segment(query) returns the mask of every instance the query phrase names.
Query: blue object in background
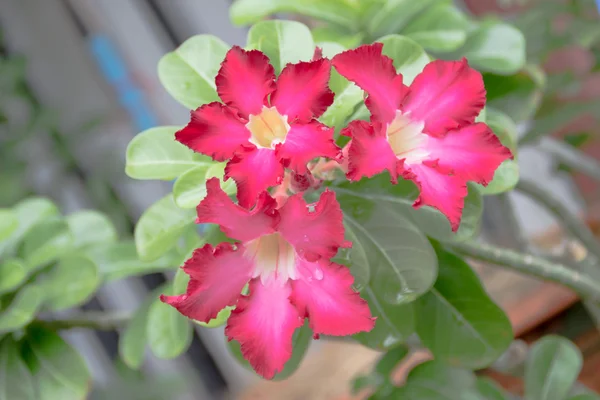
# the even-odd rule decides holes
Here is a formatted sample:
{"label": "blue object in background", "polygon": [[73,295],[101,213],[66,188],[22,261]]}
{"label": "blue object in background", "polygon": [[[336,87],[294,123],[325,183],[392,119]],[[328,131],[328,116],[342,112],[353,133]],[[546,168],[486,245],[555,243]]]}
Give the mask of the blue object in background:
{"label": "blue object in background", "polygon": [[142,131],[157,125],[157,119],[146,101],[142,90],[137,87],[130,76],[126,65],[109,38],[102,35],[95,35],[90,37],[89,42],[92,54],[97,62],[102,73],[107,80],[116,90],[119,102],[127,111],[131,117],[137,129]]}

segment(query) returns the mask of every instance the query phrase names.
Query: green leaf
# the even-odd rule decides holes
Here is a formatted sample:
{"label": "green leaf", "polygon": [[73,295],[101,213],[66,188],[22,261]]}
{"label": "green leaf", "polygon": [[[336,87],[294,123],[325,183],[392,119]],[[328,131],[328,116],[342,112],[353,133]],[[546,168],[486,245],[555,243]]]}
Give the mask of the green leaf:
{"label": "green leaf", "polygon": [[6,209],[0,209],[0,241],[4,240],[12,235],[12,233],[16,231],[18,227],[19,223],[17,218],[15,214],[12,210]]}
{"label": "green leaf", "polygon": [[165,180],[173,180],[188,170],[201,165],[210,165],[210,158],[195,153],[182,144],[176,141],[174,134],[181,127],[168,126],[149,128],[135,136],[127,147],[125,172],[130,178],[142,180],[154,179]]}
{"label": "green leaf", "polygon": [[251,27],[248,33],[247,48],[260,50],[268,56],[274,68],[276,73],[280,73],[287,63],[295,63],[299,61],[308,61],[312,58],[315,47],[311,33],[307,26],[299,22],[282,20],[270,20],[257,23]]}
{"label": "green leaf", "polygon": [[[192,326],[187,318],[178,312],[175,308],[156,299],[149,309],[146,332],[151,350],[158,358],[165,359],[171,359],[176,357],[188,349],[192,339]],[[185,288],[185,274],[180,270],[176,275],[172,287],[165,290],[165,294],[170,295],[180,294]]]}
{"label": "green leaf", "polygon": [[188,109],[195,109],[201,105],[220,100],[216,91],[215,78],[229,48],[227,44],[218,38],[211,35],[197,35],[188,39],[175,50],[162,57],[158,64],[158,74],[161,82],[169,94]]}
{"label": "green leaf", "polygon": [[9,259],[0,264],[0,295],[13,291],[21,285],[26,279],[28,275],[28,271],[26,266],[22,260],[16,259]]}
{"label": "green leaf", "polygon": [[381,395],[383,391],[387,391],[388,387],[393,390],[393,385],[391,375],[401,360],[405,358],[409,352],[409,348],[406,346],[398,346],[388,351],[381,356],[377,362],[373,371],[367,375],[356,378],[353,383],[352,390],[353,394],[357,394],[362,390],[370,387],[376,390],[377,395]]}
{"label": "green leaf", "polygon": [[532,346],[525,365],[525,400],[561,400],[566,398],[571,387],[575,382],[582,367],[583,359],[580,351],[574,344],[565,338],[549,335],[541,339]]}
{"label": "green leaf", "polygon": [[55,260],[61,255],[72,248],[74,239],[66,222],[59,218],[51,218],[43,221],[37,224],[28,231],[23,240],[23,257],[30,271],[33,271]]}
{"label": "green leaf", "polygon": [[405,27],[418,15],[437,2],[439,0],[422,0],[418,1],[410,0],[388,0],[381,5],[376,13],[372,16],[368,22],[367,29],[370,34],[374,37],[382,36],[388,34],[398,33]]}
{"label": "green leaf", "polygon": [[482,400],[509,400],[508,396],[492,379],[485,377],[478,377],[476,385],[479,393],[482,397]]}
{"label": "green leaf", "polygon": [[517,127],[514,121],[506,114],[499,110],[488,107],[486,113],[486,122],[492,129],[503,145],[507,147],[513,152],[517,152]]}
{"label": "green leaf", "polygon": [[236,0],[230,8],[230,17],[233,23],[237,25],[247,25],[259,22],[272,14],[281,13],[295,13],[304,15],[350,28],[355,29],[362,10],[360,2],[348,0],[297,0],[293,1],[285,0]]}
{"label": "green leaf", "polygon": [[184,210],[178,207],[174,201],[171,193],[150,206],[141,216],[135,228],[134,234],[137,251],[142,261],[154,261],[174,247],[186,227],[194,223],[195,214],[193,210]]}
{"label": "green leaf", "polygon": [[486,367],[498,358],[509,346],[513,338],[512,326],[506,315],[487,295],[478,277],[461,258],[436,246],[439,267],[438,278],[433,288],[416,302],[417,332],[423,344],[430,349],[436,359],[454,365],[474,369]]}
{"label": "green leaf", "polygon": [[225,324],[230,316],[232,311],[236,308],[232,306],[227,306],[219,312],[215,318],[206,323],[201,321],[193,320],[196,323],[201,326],[208,328],[214,328],[219,327]]}
{"label": "green leaf", "polygon": [[376,40],[384,44],[382,53],[392,59],[397,72],[403,74],[403,83],[408,86],[431,60],[430,58],[421,46],[411,38],[398,35],[388,35]]}
{"label": "green leaf", "polygon": [[434,251],[426,237],[398,211],[386,204],[362,200],[358,205],[354,198],[350,198],[350,204],[344,194],[337,196],[344,212],[346,224],[351,227],[357,240],[363,248],[369,263],[370,279],[369,284],[383,301],[392,304],[410,303],[429,289],[435,280],[437,272],[437,262]]}
{"label": "green leaf", "polygon": [[411,38],[425,48],[432,51],[443,52],[453,51],[457,49],[465,43],[467,36],[467,30],[470,24],[465,15],[451,3],[441,2],[434,5],[413,19],[408,24],[402,31],[403,34]]}
{"label": "green leaf", "polygon": [[6,337],[0,343],[0,400],[37,400],[32,377],[26,365],[19,355],[19,344],[14,341],[11,337]]}
{"label": "green leaf", "polygon": [[131,276],[137,276],[176,268],[179,264],[178,256],[175,252],[170,251],[155,260],[147,262],[140,260],[134,242],[129,240],[116,243],[107,243],[94,246],[84,253],[98,266],[99,273],[103,281],[111,281],[125,278]]}
{"label": "green leaf", "polygon": [[18,329],[23,327],[30,323],[34,318],[44,299],[44,294],[42,289],[36,285],[30,284],[20,290],[7,308],[0,313],[0,334]]}
{"label": "green leaf", "polygon": [[470,33],[464,46],[458,50],[456,54],[450,56],[450,58],[458,58],[462,56],[466,57],[472,66],[482,71],[491,72],[502,75],[510,75],[516,73],[524,67],[525,63],[525,39],[520,31],[512,26],[501,22],[489,21]]}
{"label": "green leaf", "polygon": [[367,253],[351,225],[344,223],[345,233],[345,240],[352,242],[353,246],[349,249],[347,248],[340,248],[337,254],[331,261],[348,266],[354,279],[353,287],[358,291],[362,291],[364,287],[368,285],[371,276],[370,271],[369,261],[367,257]]}
{"label": "green leaf", "polygon": [[[317,44],[318,47],[321,47],[320,43],[333,43],[338,44],[345,48],[353,48],[358,46],[361,44],[365,34],[361,32],[353,33],[351,31],[331,25],[313,27],[311,30],[313,39]],[[331,58],[328,54],[327,58]]]}
{"label": "green leaf", "polygon": [[89,258],[83,255],[75,254],[62,257],[58,262],[48,273],[43,276],[44,280],[42,281],[41,286],[45,294],[45,306],[51,310],[60,310],[69,308],[86,302],[95,292],[100,284],[100,278],[96,264]]}
{"label": "green leaf", "polygon": [[[307,320],[304,325],[295,331],[292,338],[292,346],[293,348],[291,357],[286,363],[283,369],[280,373],[276,374],[273,380],[278,381],[283,380],[291,376],[297,369],[301,363],[311,342],[313,334],[308,322]],[[228,341],[227,346],[234,357],[241,365],[254,372],[247,360],[243,356],[239,343],[236,341]]]}
{"label": "green leaf", "polygon": [[409,374],[404,386],[396,390],[391,398],[396,399],[404,399],[450,400],[481,400],[475,389],[476,379],[474,375],[471,371],[450,367],[438,361],[428,361],[415,367]]}
{"label": "green leaf", "polygon": [[568,400],[599,400],[600,398],[600,396],[597,395],[592,393],[586,393],[582,394],[579,394],[575,396],[569,398]]}
{"label": "green leaf", "polygon": [[90,385],[91,378],[84,361],[77,351],[65,342],[54,332],[38,327],[32,327],[27,333],[23,357],[30,370],[37,387],[38,400],[79,400],[86,398]]}
{"label": "green leaf", "polygon": [[481,195],[474,185],[469,185],[469,191],[465,201],[461,223],[457,232],[453,233],[446,217],[440,212],[432,207],[424,206],[414,210],[412,205],[418,194],[418,188],[411,182],[402,180],[396,185],[392,185],[389,181],[389,175],[385,174],[380,175],[354,183],[345,182],[336,187],[331,187],[340,195],[344,194],[344,201],[347,207],[360,209],[366,206],[364,200],[379,204],[384,204],[400,213],[427,235],[441,241],[462,241],[474,236],[478,230],[483,210]]}
{"label": "green leaf", "polygon": [[73,213],[66,217],[67,223],[73,235],[74,240],[73,247],[85,247],[99,243],[111,243],[117,241],[118,235],[116,230],[109,218],[99,212],[91,210],[86,210]]}
{"label": "green leaf", "polygon": [[118,348],[119,354],[124,363],[130,368],[138,370],[143,363],[146,345],[148,344],[148,339],[147,330],[150,307],[154,304],[158,296],[165,290],[166,286],[162,286],[153,291],[136,311],[134,315],[119,338]]}
{"label": "green leaf", "polygon": [[175,202],[180,208],[189,209],[195,208],[206,196],[207,192],[205,182],[212,177],[216,177],[220,179],[220,186],[228,195],[232,195],[236,193],[236,187],[235,182],[231,179],[226,182],[223,182],[225,163],[216,163],[211,165],[197,167],[188,171],[179,177],[175,183],[173,189],[173,194]]}

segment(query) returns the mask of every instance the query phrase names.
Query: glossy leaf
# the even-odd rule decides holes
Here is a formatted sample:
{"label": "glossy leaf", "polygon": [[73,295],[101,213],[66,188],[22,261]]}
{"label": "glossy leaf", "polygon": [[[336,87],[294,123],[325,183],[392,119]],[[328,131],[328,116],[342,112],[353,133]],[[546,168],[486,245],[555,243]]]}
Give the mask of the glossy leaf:
{"label": "glossy leaf", "polygon": [[418,194],[418,190],[412,182],[406,181],[401,181],[396,185],[392,185],[389,181],[389,175],[381,174],[372,178],[353,183],[345,182],[336,187],[331,188],[340,195],[344,194],[344,200],[347,209],[356,208],[358,213],[365,205],[364,201],[385,205],[397,212],[406,218],[427,235],[440,241],[461,241],[474,236],[478,230],[483,210],[481,195],[474,185],[469,185],[469,192],[465,200],[465,205],[460,226],[456,233],[452,232],[447,218],[440,212],[432,207],[424,206],[414,210],[412,205]]}
{"label": "glossy leaf", "polygon": [[357,290],[362,291],[364,287],[368,285],[371,275],[369,261],[367,257],[367,253],[351,225],[348,223],[344,223],[345,233],[345,240],[352,242],[352,248],[340,248],[337,254],[331,261],[348,266],[354,279],[353,287]]}
{"label": "glossy leaf", "polygon": [[486,367],[498,358],[509,346],[513,338],[512,326],[506,315],[487,295],[477,275],[461,258],[436,246],[438,261],[438,278],[433,288],[415,303],[417,319],[417,332],[423,344],[430,349],[436,359],[454,365],[474,369]]}
{"label": "glossy leaf", "polygon": [[273,14],[280,13],[295,13],[304,15],[325,21],[351,28],[355,28],[362,10],[361,2],[333,0],[298,0],[294,1],[284,0],[236,0],[230,8],[230,17],[234,24],[241,25],[247,25],[258,22]]}
{"label": "glossy leaf", "polygon": [[138,256],[135,243],[129,240],[116,243],[108,243],[94,246],[84,253],[98,266],[99,273],[103,281],[110,281],[120,279],[131,276],[136,276],[163,271],[167,269],[173,269],[179,266],[179,261],[176,253],[171,251],[152,261],[142,261]]}
{"label": "glossy leaf", "polygon": [[150,206],[141,216],[135,228],[134,234],[137,251],[141,260],[146,261],[153,261],[157,259],[175,246],[179,238],[187,226],[193,224],[195,219],[195,212],[192,210],[184,210],[176,206],[171,193]]}
{"label": "glossy leaf", "polygon": [[504,392],[492,379],[485,377],[478,377],[476,385],[478,391],[483,400],[510,400],[507,393]]}
{"label": "glossy leaf", "polygon": [[18,259],[9,259],[0,264],[0,295],[10,292],[18,288],[26,279],[28,275],[28,270],[24,262]]}
{"label": "glossy leaf", "polygon": [[56,260],[59,256],[72,248],[74,240],[73,236],[66,221],[59,218],[52,218],[41,222],[32,227],[27,233],[23,240],[23,257],[27,265],[29,270],[35,270],[52,261]]}
{"label": "glossy leaf", "polygon": [[215,163],[215,164],[197,167],[190,170],[180,176],[175,183],[173,189],[173,194],[175,202],[179,207],[186,209],[194,208],[203,200],[207,193],[205,183],[209,179],[213,177],[219,178],[221,182],[221,187],[227,194],[232,195],[236,193],[236,189],[235,182],[231,179],[226,182],[223,181],[225,163]]}
{"label": "glossy leaf", "polygon": [[215,78],[229,46],[217,37],[210,35],[197,35],[188,39],[175,50],[162,57],[158,65],[158,73],[160,81],[171,96],[188,109],[195,109],[201,105],[219,100],[216,90]]}
{"label": "glossy leaf", "polygon": [[73,213],[67,216],[66,220],[73,235],[74,240],[73,247],[84,247],[99,243],[111,243],[116,241],[118,237],[117,231],[108,217],[101,213],[91,210],[86,210]]}
{"label": "glossy leaf", "polygon": [[145,351],[148,341],[147,329],[148,323],[148,319],[150,308],[156,301],[157,297],[165,290],[166,284],[156,290],[153,290],[139,308],[135,312],[132,319],[128,323],[125,329],[119,337],[118,349],[120,357],[129,368],[135,369],[139,369],[143,363]]}
{"label": "glossy leaf", "polygon": [[0,209],[0,241],[10,237],[12,233],[16,231],[18,227],[18,220],[15,214],[12,210],[6,209]]}
{"label": "glossy leaf", "polygon": [[0,400],[37,400],[32,377],[25,363],[21,358],[19,351],[19,344],[14,341],[11,337],[6,337],[0,343]]}
{"label": "glossy leaf", "polygon": [[406,27],[402,30],[402,34],[406,35],[428,50],[440,52],[444,52],[456,50],[465,43],[467,35],[467,30],[470,25],[465,15],[451,3],[443,2],[439,2],[428,9],[410,21]]}
{"label": "glossy leaf", "polygon": [[168,126],[149,128],[134,137],[127,147],[125,172],[130,177],[134,179],[146,180],[148,179],[171,180],[176,178],[192,168],[203,165],[207,165],[211,162],[210,158],[195,153],[190,149],[175,140],[175,132],[181,127]]}
{"label": "glossy leaf", "polygon": [[352,31],[333,25],[322,25],[324,26],[312,27],[311,29],[313,40],[317,43],[333,43],[338,44],[346,48],[353,48],[358,46],[361,44],[365,34],[362,32],[353,33]]}
{"label": "glossy leaf", "polygon": [[84,361],[77,351],[64,341],[54,332],[38,327],[32,327],[27,333],[23,357],[26,362],[36,384],[37,394],[36,400],[79,400],[86,398],[90,385],[91,378]]}
{"label": "glossy leaf", "polygon": [[51,310],[60,310],[69,308],[86,302],[95,292],[100,284],[100,277],[96,264],[89,258],[85,256],[77,254],[72,254],[61,258],[57,264],[44,276],[41,285],[45,295],[45,307]]}
{"label": "glossy leaf", "polygon": [[408,0],[389,0],[382,3],[378,10],[369,20],[367,25],[367,29],[370,34],[375,37],[399,32],[404,28],[419,14],[423,12],[439,0],[422,0],[418,1]]}
{"label": "glossy leaf", "polygon": [[0,334],[18,329],[23,327],[30,323],[35,317],[36,314],[44,299],[44,294],[42,289],[36,285],[30,284],[19,291],[16,296],[8,306],[0,314]]}
{"label": "glossy leaf", "polygon": [[214,328],[222,326],[226,324],[228,319],[230,316],[232,311],[236,307],[227,306],[219,312],[215,318],[206,323],[201,321],[194,320],[192,321],[196,323],[201,326],[208,328]]}
{"label": "glossy leaf", "polygon": [[[277,381],[286,379],[294,373],[302,362],[310,344],[313,335],[311,330],[307,321],[306,321],[304,325],[295,331],[292,340],[293,351],[291,356],[280,373],[276,374],[273,380]],[[248,369],[252,370],[251,366],[243,357],[239,343],[236,341],[228,341],[227,346],[231,353],[239,363]]]}
{"label": "glossy leaf", "polygon": [[500,22],[490,22],[483,24],[475,30],[470,32],[466,42],[462,48],[455,54],[449,58],[458,58],[461,56],[465,56],[473,67],[482,71],[491,72],[502,75],[510,75],[516,73],[524,67],[525,63],[525,39],[519,30],[507,24]]}
{"label": "glossy leaf", "polygon": [[575,383],[583,364],[582,354],[574,344],[565,338],[549,335],[541,339],[532,346],[525,365],[525,400],[561,400],[566,398],[572,385]]}
{"label": "glossy leaf", "polygon": [[476,380],[474,375],[471,371],[450,367],[437,361],[428,361],[417,366],[409,373],[404,386],[396,390],[391,398],[396,399],[405,399],[450,400],[458,399],[463,400],[480,400],[475,388]]}
{"label": "glossy leaf", "polygon": [[[157,298],[149,309],[146,332],[151,350],[158,358],[165,359],[171,359],[176,357],[186,351],[191,342],[193,333],[190,320],[181,314],[173,307],[162,302]],[[185,274],[179,271],[173,283],[173,287],[165,289],[163,293],[169,295],[181,294],[185,289],[184,280]]]}
{"label": "glossy leaf", "polygon": [[392,59],[397,72],[403,74],[403,84],[410,85],[415,78],[431,60],[422,47],[412,39],[404,36],[396,35],[388,35],[376,40],[384,44],[382,53]]}
{"label": "glossy leaf", "polygon": [[260,50],[268,56],[275,70],[276,74],[280,72],[287,63],[295,63],[299,61],[310,61],[313,56],[315,47],[311,33],[307,26],[299,22],[282,20],[269,20],[257,23],[251,27],[248,33],[247,48]]}
{"label": "glossy leaf", "polygon": [[568,400],[599,400],[600,398],[597,394],[589,393],[585,393],[583,394],[579,394],[569,398]]}

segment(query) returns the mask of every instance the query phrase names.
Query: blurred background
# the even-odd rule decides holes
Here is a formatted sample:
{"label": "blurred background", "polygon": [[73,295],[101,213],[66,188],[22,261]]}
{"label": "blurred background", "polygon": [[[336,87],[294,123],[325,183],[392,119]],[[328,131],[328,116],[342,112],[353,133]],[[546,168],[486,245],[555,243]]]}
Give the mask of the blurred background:
{"label": "blurred background", "polygon": [[[81,209],[97,209],[108,214],[123,236],[130,236],[135,222],[147,207],[170,191],[171,182],[135,181],[124,175],[125,150],[129,141],[140,131],[157,125],[182,125],[188,121],[189,111],[174,101],[160,85],[155,68],[160,58],[194,34],[210,33],[230,44],[245,45],[246,29],[231,25],[229,15],[230,0],[0,0],[0,207],[8,207],[32,193],[52,198],[66,214]],[[310,392],[316,386],[347,386],[351,375],[373,362],[376,352],[339,343],[314,345],[296,380],[263,385],[228,354],[222,328],[208,329],[197,327],[192,344],[186,354],[168,362],[148,357],[140,373],[129,370],[119,363],[116,332],[69,331],[65,336],[84,356],[94,379],[93,399],[222,399],[226,394],[251,398],[311,399],[342,398],[333,390],[323,395]],[[569,1],[501,0],[456,0],[457,6],[477,16],[496,15],[515,23],[527,37],[528,61],[539,62],[547,74],[547,85],[535,93],[540,108],[551,114],[557,109],[570,111],[548,125],[557,140],[582,149],[592,158],[600,159],[600,24],[591,2],[583,2],[580,14],[558,10],[555,6]],[[480,266],[489,290],[511,315],[513,325],[521,323],[521,334],[534,332],[541,324],[577,314],[577,299],[559,288],[508,274],[499,274]],[[591,179],[573,172],[548,154],[552,141],[521,149],[519,160],[521,175],[542,182],[573,212],[584,214],[589,226],[600,232],[600,187]],[[160,273],[106,284],[92,301],[85,305],[86,310],[136,310],[147,293],[168,279]],[[532,202],[514,193],[508,198],[516,212],[516,220],[524,234],[550,246],[561,240],[553,219]],[[497,243],[518,248],[518,241],[507,227],[505,209],[496,197],[487,199],[483,234]],[[336,360],[338,376],[331,376],[325,364]],[[519,316],[515,306],[537,301],[538,307],[521,307]],[[519,126],[522,132],[530,121],[523,121]],[[598,358],[590,368],[600,367]],[[560,324],[543,330],[560,329]]]}

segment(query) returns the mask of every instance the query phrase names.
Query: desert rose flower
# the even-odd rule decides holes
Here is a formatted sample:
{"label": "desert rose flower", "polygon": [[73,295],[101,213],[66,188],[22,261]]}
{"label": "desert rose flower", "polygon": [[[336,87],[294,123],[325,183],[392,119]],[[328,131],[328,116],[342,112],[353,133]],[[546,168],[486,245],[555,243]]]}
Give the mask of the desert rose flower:
{"label": "desert rose flower", "polygon": [[420,195],[413,206],[428,205],[437,208],[449,219],[453,231],[458,229],[467,192],[466,181],[473,181],[486,186],[493,178],[495,171],[503,161],[512,157],[510,150],[503,146],[491,129],[484,123],[475,123],[475,119],[485,105],[485,89],[481,74],[470,67],[465,59],[458,61],[447,61],[437,60],[429,63],[414,80],[410,87],[404,85],[402,75],[396,73],[392,59],[382,54],[383,43],[375,43],[344,52],[334,57],[332,62],[337,71],[365,91],[368,95],[365,102],[371,113],[371,121],[353,121],[341,133],[352,137],[348,150],[348,166],[347,177],[351,180],[369,177],[387,170],[394,184],[399,176],[415,181],[420,190]]}
{"label": "desert rose flower", "polygon": [[331,66],[329,61],[316,52],[313,61],[286,65],[277,79],[267,56],[258,50],[246,51],[235,45],[226,55],[215,81],[218,94],[223,102],[213,102],[202,106],[191,112],[191,120],[187,126],[175,134],[177,140],[195,151],[209,156],[218,161],[230,160],[226,166],[225,177],[234,179],[238,188],[238,202],[247,209],[254,205],[259,194],[268,188],[281,183],[285,167],[301,175],[307,172],[306,163],[317,157],[338,158],[341,152],[333,140],[333,130],[316,120],[332,102],[334,96],[328,86]]}
{"label": "desert rose flower", "polygon": [[[188,318],[206,322],[216,317],[219,311],[227,306],[237,305],[228,321],[225,332],[229,339],[239,341],[243,354],[258,374],[269,379],[282,370],[292,351],[292,335],[307,319],[315,335],[347,335],[370,330],[375,326],[367,303],[352,288],[353,278],[347,267],[335,264],[330,261],[340,247],[345,247],[342,212],[333,192],[325,191],[316,204],[307,205],[300,194],[292,195],[279,209],[275,200],[265,191],[260,194],[256,205],[251,211],[234,204],[220,188],[218,179],[214,178],[207,182],[207,195],[197,208],[198,223],[215,223],[238,244],[222,243],[214,248],[208,244],[196,250],[191,258],[184,263],[183,270],[191,277],[185,294],[174,296],[162,296],[160,300],[171,305]],[[249,281],[249,295],[242,295],[242,290]]]}

